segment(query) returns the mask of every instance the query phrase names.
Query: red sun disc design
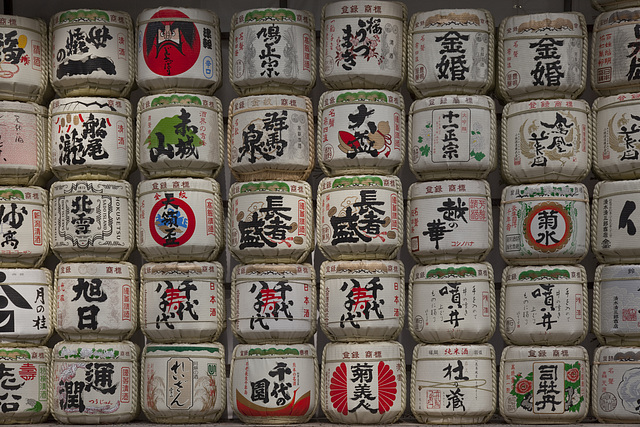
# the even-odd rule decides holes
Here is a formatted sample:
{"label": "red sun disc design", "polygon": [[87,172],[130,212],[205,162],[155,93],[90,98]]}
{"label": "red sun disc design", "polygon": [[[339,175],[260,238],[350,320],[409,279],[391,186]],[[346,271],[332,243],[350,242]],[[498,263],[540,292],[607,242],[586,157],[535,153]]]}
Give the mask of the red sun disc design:
{"label": "red sun disc design", "polygon": [[178,208],[176,209],[181,212],[186,216],[187,222],[187,226],[180,236],[176,238],[174,243],[168,244],[164,236],[160,235],[155,220],[157,214],[161,208],[167,206],[167,198],[162,198],[156,203],[151,210],[149,217],[149,225],[150,233],[156,243],[162,246],[171,247],[180,246],[188,241],[194,233],[196,226],[196,220],[194,212],[188,204],[183,200],[175,198],[171,199],[171,204]]}
{"label": "red sun disc design", "polygon": [[200,54],[201,42],[198,29],[189,17],[181,11],[170,9],[164,9],[157,12],[151,17],[151,21],[147,23],[143,34],[142,53],[146,64],[153,73],[162,76],[173,76],[181,74],[191,69],[196,62]]}
{"label": "red sun disc design", "polygon": [[331,401],[334,409],[346,416],[348,413],[348,400],[347,377],[347,370],[346,365],[343,361],[335,370],[332,375],[329,388]]}
{"label": "red sun disc design", "polygon": [[395,374],[387,364],[381,361],[378,365],[378,391],[379,411],[381,414],[387,412],[393,405],[397,396],[398,388]]}

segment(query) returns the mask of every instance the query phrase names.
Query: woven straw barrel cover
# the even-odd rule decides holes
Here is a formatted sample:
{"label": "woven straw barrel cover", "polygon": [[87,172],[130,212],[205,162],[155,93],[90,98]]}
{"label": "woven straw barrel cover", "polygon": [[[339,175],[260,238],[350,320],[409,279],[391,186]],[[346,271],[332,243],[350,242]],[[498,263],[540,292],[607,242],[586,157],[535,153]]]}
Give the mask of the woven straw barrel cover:
{"label": "woven straw barrel cover", "polygon": [[130,16],[127,12],[92,9],[75,9],[59,12],[51,17],[49,29],[52,61],[50,71],[50,81],[55,91],[60,97],[83,96],[127,97],[135,82],[136,74],[136,66],[134,49],[133,24]]}
{"label": "woven straw barrel cover", "polygon": [[593,360],[592,373],[592,386],[591,413],[602,423],[636,423],[640,422],[640,416],[636,410],[637,402],[635,390],[637,390],[638,373],[640,369],[640,347],[619,347],[605,346],[596,348]]}

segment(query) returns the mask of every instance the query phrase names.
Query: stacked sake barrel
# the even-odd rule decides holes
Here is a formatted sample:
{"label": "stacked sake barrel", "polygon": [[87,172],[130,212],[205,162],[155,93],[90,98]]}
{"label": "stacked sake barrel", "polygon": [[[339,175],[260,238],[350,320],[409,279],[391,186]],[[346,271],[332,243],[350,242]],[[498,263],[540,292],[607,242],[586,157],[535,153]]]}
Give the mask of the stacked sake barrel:
{"label": "stacked sake barrel", "polygon": [[227,226],[227,245],[233,257],[241,263],[233,269],[231,280],[231,313],[229,317],[234,335],[240,343],[234,349],[231,363],[230,400],[234,414],[244,422],[254,424],[299,423],[308,421],[316,412],[318,399],[318,367],[315,346],[308,343],[317,328],[315,269],[306,261],[314,246],[314,230],[311,186],[306,182],[314,165],[313,107],[308,95],[316,80],[316,66],[314,17],[308,11],[278,8],[239,11],[232,17],[230,37],[229,72],[231,83],[239,96],[230,102],[228,118],[227,153],[229,169],[237,181],[230,186]]}
{"label": "stacked sake barrel", "polygon": [[141,400],[143,412],[151,422],[174,423],[216,422],[226,409],[226,377],[225,348],[216,341],[226,324],[222,265],[215,260],[224,246],[224,230],[220,186],[214,179],[222,166],[224,133],[221,102],[212,95],[221,83],[220,30],[218,16],[208,10],[164,7],[144,10],[137,16],[137,84],[147,94],[137,102],[136,159],[144,179],[137,187],[137,247],[147,262],[141,266],[140,307],[140,328],[149,341],[141,354]]}
{"label": "stacked sake barrel", "polygon": [[489,185],[484,179],[496,166],[496,147],[497,131],[494,101],[485,95],[493,86],[494,64],[494,25],[490,12],[480,9],[443,9],[413,14],[409,26],[408,59],[409,89],[415,98],[409,113],[409,166],[418,180],[408,189],[407,248],[418,264],[411,271],[408,308],[409,330],[419,344],[414,347],[411,375],[411,409],[418,421],[428,423],[485,423],[495,412],[497,391],[494,348],[486,342],[494,335],[496,320],[493,269],[485,260],[493,245],[492,209]]}
{"label": "stacked sake barrel", "polygon": [[49,63],[47,26],[43,20],[0,15],[0,34],[3,40],[9,40],[9,51],[3,58],[3,71],[5,75],[0,84],[0,127],[2,131],[2,142],[0,149],[0,217],[2,228],[0,247],[0,364],[3,380],[0,384],[0,393],[4,410],[2,418],[5,423],[43,423],[50,415],[49,396],[52,392],[49,385],[51,350],[45,346],[53,332],[54,296],[51,271],[40,267],[49,252],[50,238],[48,191],[34,185],[44,185],[49,177],[46,108],[42,105],[50,90],[48,79]]}
{"label": "stacked sake barrel", "polygon": [[320,76],[328,91],[321,95],[318,108],[317,152],[319,164],[326,177],[321,180],[317,188],[316,241],[319,249],[326,259],[320,266],[320,326],[331,342],[325,346],[322,357],[321,406],[329,421],[334,423],[389,424],[399,419],[406,407],[406,380],[404,347],[396,340],[403,328],[405,303],[404,264],[397,259],[404,232],[404,210],[402,186],[397,174],[404,160],[405,147],[404,100],[398,91],[405,77],[407,8],[403,3],[376,1],[343,1],[326,4],[323,9],[320,48]]}
{"label": "stacked sake barrel", "polygon": [[49,74],[52,87],[60,98],[49,103],[48,160],[52,173],[59,179],[50,186],[51,249],[60,261],[55,270],[55,313],[53,318],[56,332],[64,339],[53,347],[49,402],[53,416],[62,423],[110,423],[131,421],[138,414],[138,347],[128,340],[137,328],[137,269],[127,260],[134,247],[134,204],[131,185],[126,181],[133,165],[134,151],[131,107],[127,97],[135,81],[133,26],[130,16],[123,12],[77,8],[58,13],[51,18],[49,32],[51,65]]}
{"label": "stacked sake barrel", "polygon": [[585,269],[579,263],[589,251],[589,213],[587,188],[579,182],[588,174],[590,166],[589,106],[585,101],[574,99],[585,90],[587,47],[585,19],[581,14],[569,12],[516,16],[503,19],[499,32],[497,93],[507,103],[502,112],[501,173],[508,185],[502,192],[500,216],[500,253],[508,265],[503,271],[500,301],[500,332],[507,346],[502,353],[500,371],[500,413],[508,423],[576,423],[586,416],[589,403],[589,363],[586,349],[578,345],[584,340],[588,328],[587,283]]}
{"label": "stacked sake barrel", "polygon": [[599,263],[596,271],[593,295],[593,330],[601,346],[595,352],[592,373],[592,413],[602,422],[621,423],[638,423],[640,419],[628,391],[634,384],[635,373],[640,363],[640,326],[638,322],[635,292],[640,279],[640,266],[637,261],[640,248],[635,240],[637,220],[636,204],[640,202],[639,182],[640,174],[639,149],[636,134],[639,128],[638,116],[635,112],[640,96],[637,92],[640,73],[638,66],[638,26],[640,22],[640,1],[610,2],[593,2],[605,11],[595,19],[591,57],[592,88],[601,96],[594,102],[591,124],[593,143],[593,171],[601,181],[596,184],[593,195],[591,239],[592,249]]}

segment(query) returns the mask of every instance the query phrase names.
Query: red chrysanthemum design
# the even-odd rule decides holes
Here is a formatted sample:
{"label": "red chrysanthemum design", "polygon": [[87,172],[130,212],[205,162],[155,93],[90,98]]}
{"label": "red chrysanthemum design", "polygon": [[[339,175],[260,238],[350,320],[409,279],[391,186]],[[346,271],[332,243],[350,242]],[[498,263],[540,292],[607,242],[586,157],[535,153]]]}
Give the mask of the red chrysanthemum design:
{"label": "red chrysanthemum design", "polygon": [[392,407],[395,400],[396,400],[398,387],[395,375],[389,366],[381,361],[378,365],[378,389],[379,411],[380,414],[387,412]]}
{"label": "red chrysanthemum design", "polygon": [[348,413],[348,400],[347,377],[347,368],[345,363],[343,362],[335,370],[332,375],[329,388],[330,397],[334,409],[346,416]]}
{"label": "red chrysanthemum design", "polygon": [[516,392],[519,394],[525,394],[532,390],[532,382],[530,381],[525,379],[521,379],[516,383],[515,388]]}

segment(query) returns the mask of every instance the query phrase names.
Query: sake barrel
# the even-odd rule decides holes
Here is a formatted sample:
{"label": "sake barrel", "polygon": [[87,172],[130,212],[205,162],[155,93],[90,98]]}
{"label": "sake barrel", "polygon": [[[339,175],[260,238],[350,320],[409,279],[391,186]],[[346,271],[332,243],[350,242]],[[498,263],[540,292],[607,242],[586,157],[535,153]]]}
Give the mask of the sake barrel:
{"label": "sake barrel", "polygon": [[596,348],[592,369],[592,397],[591,406],[592,414],[602,423],[640,423],[640,416],[637,409],[638,404],[636,396],[637,385],[640,368],[640,347],[616,347],[606,346]]}
{"label": "sake barrel", "polygon": [[424,181],[439,179],[457,179],[461,178],[484,179],[497,166],[497,131],[495,107],[494,101],[487,96],[477,95],[443,95],[417,100],[411,105],[409,116],[408,156],[410,169],[419,180]]}
{"label": "sake barrel", "polygon": [[231,278],[231,310],[230,321],[234,335],[241,343],[270,343],[289,344],[306,342],[315,334],[317,325],[317,305],[315,271],[311,264],[249,264],[236,266],[233,270]]}
{"label": "sake barrel", "polygon": [[512,186],[507,186],[502,193],[500,215],[500,254],[508,264],[517,265],[570,264],[577,263],[585,257],[589,249],[589,220],[588,193],[584,184],[555,184],[549,183]]}
{"label": "sake barrel", "polygon": [[137,71],[137,85],[149,94],[176,92],[187,92],[212,95],[222,82],[220,35],[219,17],[212,11],[201,9],[178,7],[160,7],[143,10],[137,17]]}
{"label": "sake barrel", "polygon": [[224,232],[222,218],[222,207],[219,184],[211,178],[160,178],[141,182],[138,186],[137,197],[137,243],[138,249],[147,261],[157,262],[170,261],[213,261],[224,246]]}
{"label": "sake barrel", "polygon": [[391,259],[395,257],[402,243],[404,230],[404,209],[401,182],[397,176],[359,175],[328,178],[322,179],[318,187],[316,222],[316,239],[318,247],[327,259],[335,260]]}
{"label": "sake barrel", "polygon": [[0,368],[2,368],[3,380],[0,384],[0,393],[2,393],[4,409],[0,424],[46,423],[50,413],[49,396],[51,392],[49,386],[49,374],[51,355],[51,350],[43,345],[36,347],[6,347],[0,348]]}
{"label": "sake barrel", "polygon": [[531,99],[570,98],[575,99],[584,91],[586,84],[588,47],[586,21],[580,12],[565,12],[563,13],[544,13],[512,16],[504,19],[499,28],[497,53],[498,61],[498,70],[496,92],[505,102],[520,101]]}
{"label": "sake barrel", "polygon": [[229,188],[229,200],[227,244],[232,255],[242,263],[289,263],[303,262],[314,247],[313,232],[313,213],[310,184],[303,181],[255,181],[253,182],[236,182]]}
{"label": "sake barrel", "polygon": [[48,253],[51,237],[49,225],[49,208],[47,191],[39,187],[0,187],[0,223],[2,228],[0,242],[0,267],[40,267]]}
{"label": "sake barrel", "polygon": [[593,313],[592,328],[594,333],[601,345],[636,346],[640,345],[640,321],[637,308],[640,300],[636,295],[640,284],[640,264],[629,264],[611,265],[601,264],[596,268],[593,292]]}
{"label": "sake barrel", "polygon": [[168,262],[166,263],[146,263],[141,267],[140,306],[140,327],[145,336],[154,343],[181,343],[212,342],[218,338],[226,326],[223,268],[219,262]]}
{"label": "sake barrel", "polygon": [[407,241],[409,252],[416,261],[422,264],[442,262],[476,262],[484,260],[493,246],[493,228],[491,202],[489,184],[483,180],[448,180],[444,181],[416,182],[408,190]]}
{"label": "sake barrel", "polygon": [[223,344],[214,342],[203,344],[160,344],[148,343],[142,351],[141,364],[141,403],[142,411],[151,422],[172,424],[195,423],[212,423],[218,421],[226,408],[226,375],[225,352]]}
{"label": "sake barrel", "polygon": [[410,388],[412,413],[420,423],[441,424],[478,424],[487,422],[495,412],[498,392],[496,377],[495,352],[492,344],[452,345],[436,345],[418,344],[413,351]]}
{"label": "sake barrel", "polygon": [[119,261],[127,259],[134,247],[134,206],[131,185],[125,181],[78,180],[80,181],[58,181],[51,185],[52,249],[55,255],[64,262],[103,261]]}
{"label": "sake barrel", "polygon": [[406,382],[404,350],[402,345],[395,341],[385,341],[381,342],[347,343],[329,343],[324,348],[322,360],[321,395],[321,406],[324,413],[331,423],[352,424],[390,424],[396,422],[404,412],[406,405]]}
{"label": "sake barrel", "polygon": [[56,306],[55,327],[58,334],[65,340],[86,341],[120,341],[130,338],[138,327],[138,288],[136,267],[129,262],[111,263],[59,263],[56,268],[55,284],[56,288]]}
{"label": "sake barrel", "polygon": [[592,108],[591,123],[593,158],[593,171],[600,179],[607,180],[636,179],[640,178],[640,146],[637,133],[640,132],[640,116],[632,113],[637,108],[640,98],[640,93],[627,93],[614,96],[596,98]]}
{"label": "sake barrel", "polygon": [[309,344],[269,344],[265,345],[249,344],[239,344],[234,349],[231,363],[230,402],[235,415],[244,423],[259,424],[297,424],[306,422],[316,413],[318,400],[319,378],[315,347]]}
{"label": "sake barrel", "polygon": [[236,92],[242,96],[272,93],[285,94],[308,95],[315,84],[316,76],[316,41],[314,16],[309,11],[283,8],[261,8],[245,10],[235,13],[232,18],[229,39],[233,44],[229,50],[229,74],[230,82]]}
{"label": "sake barrel", "polygon": [[133,25],[130,15],[125,12],[93,9],[73,9],[59,12],[52,16],[50,23],[51,57],[50,81],[55,91],[60,97],[83,96],[127,97],[135,82],[136,70],[134,47]]}
{"label": "sake barrel", "polygon": [[493,18],[490,12],[484,9],[440,9],[415,13],[411,18],[408,29],[408,44],[407,87],[416,99],[429,96],[458,94],[485,94],[494,86],[494,73],[495,31]]}
{"label": "sake barrel", "polygon": [[56,177],[62,180],[89,179],[103,179],[108,180],[127,179],[133,167],[134,155],[133,121],[131,103],[125,98],[71,97],[57,99],[51,102],[49,109],[50,145],[50,156],[51,170]]}
{"label": "sake barrel", "polygon": [[45,268],[35,269],[17,268],[13,269],[3,268],[0,271],[0,305],[3,309],[0,313],[2,324],[0,328],[0,344],[5,345],[19,345],[23,346],[40,345],[45,345],[54,332],[54,291],[52,285],[52,272]]}
{"label": "sake barrel", "polygon": [[500,413],[507,423],[524,424],[568,424],[579,423],[587,414],[589,406],[590,380],[588,355],[585,347],[575,346],[507,346],[502,353],[500,364],[499,395],[499,403]]}
{"label": "sake barrel", "polygon": [[415,265],[411,272],[408,290],[408,330],[416,341],[422,343],[482,343],[488,341],[494,334],[496,323],[495,285],[492,266],[488,263],[470,263],[466,264],[437,264],[425,266]]}
{"label": "sake barrel", "polygon": [[637,91],[637,85],[640,79],[640,52],[637,48],[640,34],[636,30],[636,26],[640,24],[640,2],[627,2],[621,1],[613,7],[607,9],[611,10],[601,14],[594,20],[591,51],[591,85],[594,91],[600,95],[605,96]]}
{"label": "sake barrel", "polygon": [[626,180],[622,181],[599,181],[595,186],[593,195],[591,240],[592,249],[596,257],[600,262],[617,264],[624,263],[634,263],[640,255],[640,246],[636,242],[634,237],[636,233],[636,221],[640,226],[640,216],[634,214],[636,207],[636,203],[640,203],[639,180]]}
{"label": "sake barrel", "polygon": [[404,162],[405,148],[405,126],[404,99],[399,92],[380,90],[345,90],[324,92],[319,101],[317,140],[317,155],[320,166],[327,176],[362,174],[396,174]]}
{"label": "sake barrel", "polygon": [[591,0],[591,4],[596,10],[603,11],[610,11],[623,8],[640,6],[640,1],[636,0]]}
{"label": "sake barrel", "polygon": [[0,101],[0,132],[3,136],[3,142],[0,152],[0,185],[44,185],[50,176],[49,161],[49,137],[46,108],[32,103],[12,101]]}
{"label": "sake barrel", "polygon": [[2,69],[0,73],[0,99],[22,101],[29,101],[41,104],[53,94],[49,82],[50,59],[49,52],[49,38],[46,24],[42,19],[8,15],[0,15],[0,32],[3,42]]}
{"label": "sake barrel", "polygon": [[315,160],[315,143],[312,102],[308,97],[301,96],[273,94],[242,97],[232,100],[229,106],[227,133],[227,157],[230,171],[238,181],[245,181],[271,179],[306,180],[314,168]]}
{"label": "sake barrel", "polygon": [[591,148],[589,122],[590,107],[585,100],[536,100],[508,103],[503,110],[501,125],[501,167],[502,177],[510,184],[550,182],[578,182],[583,180],[591,169]]}
{"label": "sake barrel", "polygon": [[49,403],[52,414],[57,421],[66,424],[112,424],[128,422],[134,420],[139,411],[139,379],[138,346],[129,341],[103,343],[62,341],[55,345],[52,351]]}
{"label": "sake barrel", "polygon": [[507,345],[577,345],[584,340],[588,331],[589,320],[587,278],[585,268],[580,265],[547,265],[543,266],[508,266],[503,270],[500,302],[500,332]]}
{"label": "sake barrel", "polygon": [[325,261],[320,268],[320,325],[325,335],[332,341],[354,342],[369,341],[387,341],[397,339],[404,325],[405,309],[404,266],[401,261],[391,260],[366,260],[364,261]]}
{"label": "sake barrel", "polygon": [[398,90],[404,79],[406,68],[406,23],[408,14],[406,5],[400,2],[375,0],[371,1],[349,0],[329,3],[323,6],[319,54],[324,61],[320,66],[320,77],[325,86],[332,89],[379,88]]}
{"label": "sake barrel", "polygon": [[194,177],[216,177],[223,163],[224,139],[222,105],[218,98],[211,96],[183,93],[144,96],[138,101],[136,133],[137,138],[136,149],[136,160],[142,174],[148,178],[185,176]]}

